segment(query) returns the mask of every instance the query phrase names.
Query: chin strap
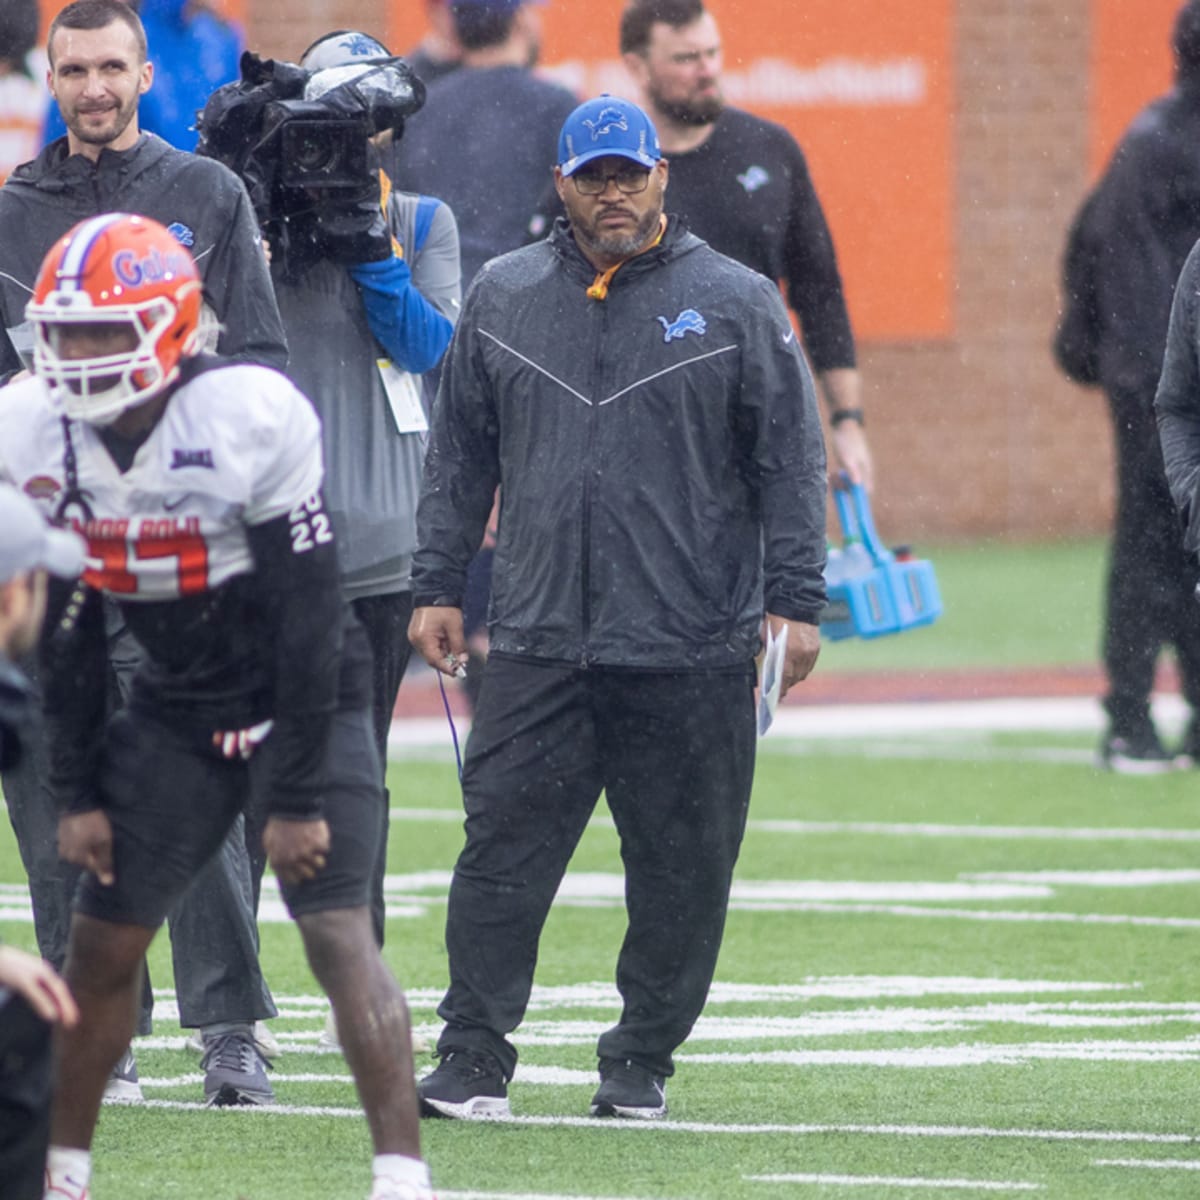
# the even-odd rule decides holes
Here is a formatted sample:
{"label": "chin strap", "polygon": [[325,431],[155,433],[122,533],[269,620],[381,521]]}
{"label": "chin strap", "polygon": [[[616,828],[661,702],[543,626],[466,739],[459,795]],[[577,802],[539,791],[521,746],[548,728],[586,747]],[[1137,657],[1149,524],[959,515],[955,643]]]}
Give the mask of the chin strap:
{"label": "chin strap", "polygon": [[64,452],[63,461],[66,486],[64,493],[55,510],[53,520],[56,525],[66,525],[69,510],[73,507],[78,508],[85,522],[94,519],[94,513],[89,501],[91,496],[79,487],[77,457],[71,433],[71,420],[63,415],[60,419],[64,443]]}

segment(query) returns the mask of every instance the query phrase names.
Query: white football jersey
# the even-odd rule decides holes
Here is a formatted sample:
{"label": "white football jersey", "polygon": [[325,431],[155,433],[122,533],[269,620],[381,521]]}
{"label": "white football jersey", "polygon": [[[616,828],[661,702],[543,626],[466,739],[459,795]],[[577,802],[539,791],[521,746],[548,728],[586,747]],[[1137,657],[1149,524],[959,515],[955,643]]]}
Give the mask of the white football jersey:
{"label": "white football jersey", "polygon": [[0,473],[54,515],[69,490],[68,457],[73,450],[78,488],[89,512],[74,504],[66,513],[72,525],[87,538],[89,555],[84,581],[122,601],[162,601],[205,592],[254,569],[245,526],[267,522],[308,505],[313,518],[293,520],[292,539],[330,540],[329,520],[314,499],[323,477],[319,420],[311,404],[282,374],[259,365],[225,362],[190,379],[173,393],[161,419],[138,450],[129,469],[122,474],[93,426],[73,420],[65,432],[61,413],[44,381],[35,377],[0,390]]}

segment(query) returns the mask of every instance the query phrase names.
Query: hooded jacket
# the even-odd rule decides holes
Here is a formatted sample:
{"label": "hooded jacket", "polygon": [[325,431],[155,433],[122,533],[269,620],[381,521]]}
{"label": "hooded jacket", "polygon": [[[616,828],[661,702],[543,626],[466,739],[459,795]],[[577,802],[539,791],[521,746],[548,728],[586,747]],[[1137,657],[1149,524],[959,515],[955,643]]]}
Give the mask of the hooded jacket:
{"label": "hooded jacket", "polygon": [[1148,105],[1131,124],[1097,186],[1083,204],[1073,223],[1064,260],[1064,314],[1054,343],[1057,361],[1069,377],[1083,384],[1100,384],[1109,393],[1152,396],[1161,369],[1172,297],[1181,268],[1200,233],[1200,77],[1185,75],[1171,92]]}
{"label": "hooded jacket", "polygon": [[466,567],[480,542],[497,484],[501,499],[489,625],[491,652],[586,665],[662,669],[722,669],[743,665],[757,650],[764,611],[815,624],[824,602],[825,452],[812,380],[774,284],[713,250],[672,218],[660,244],[621,266],[602,300],[588,296],[596,274],[561,220],[548,239],[489,262],[471,288],[451,346],[439,391],[419,510],[413,593],[417,604],[461,605]]}
{"label": "hooded jacket", "polygon": [[1184,550],[1193,555],[1200,553],[1200,242],[1187,259],[1180,276],[1171,312],[1162,372],[1154,402],[1167,480],[1184,532]]}
{"label": "hooded jacket", "polygon": [[234,173],[216,161],[176,150],[154,135],[144,133],[128,151],[103,150],[96,163],[81,155],[69,155],[65,137],[49,145],[37,158],[14,171],[0,193],[0,381],[23,367],[18,349],[30,355],[34,334],[24,315],[43,258],[56,240],[80,220],[105,212],[126,211],[152,217],[168,228],[192,254],[203,279],[205,299],[222,327],[217,349],[223,355],[279,368],[287,361],[286,344],[256,222],[243,185]]}

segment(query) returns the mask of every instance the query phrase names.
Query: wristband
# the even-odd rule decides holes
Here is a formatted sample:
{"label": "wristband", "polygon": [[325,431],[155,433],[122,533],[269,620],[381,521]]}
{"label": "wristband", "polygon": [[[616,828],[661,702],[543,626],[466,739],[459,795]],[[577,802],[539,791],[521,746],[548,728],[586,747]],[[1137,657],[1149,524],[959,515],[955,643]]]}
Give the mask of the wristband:
{"label": "wristband", "polygon": [[860,408],[845,408],[833,411],[829,419],[831,427],[835,428],[847,421],[853,421],[861,427],[865,426],[864,410]]}

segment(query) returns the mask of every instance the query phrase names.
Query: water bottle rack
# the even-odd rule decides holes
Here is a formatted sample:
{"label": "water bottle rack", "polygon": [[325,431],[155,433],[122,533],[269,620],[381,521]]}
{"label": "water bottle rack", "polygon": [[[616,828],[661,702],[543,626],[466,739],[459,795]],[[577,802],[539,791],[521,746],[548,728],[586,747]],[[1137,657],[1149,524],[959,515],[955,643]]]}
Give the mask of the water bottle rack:
{"label": "water bottle rack", "polygon": [[933,566],[928,560],[899,558],[883,545],[875,528],[866,491],[858,484],[838,483],[833,493],[845,544],[841,549],[832,547],[826,569],[828,603],[820,618],[822,636],[834,641],[852,637],[873,638],[933,623],[942,614],[942,604]]}

